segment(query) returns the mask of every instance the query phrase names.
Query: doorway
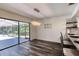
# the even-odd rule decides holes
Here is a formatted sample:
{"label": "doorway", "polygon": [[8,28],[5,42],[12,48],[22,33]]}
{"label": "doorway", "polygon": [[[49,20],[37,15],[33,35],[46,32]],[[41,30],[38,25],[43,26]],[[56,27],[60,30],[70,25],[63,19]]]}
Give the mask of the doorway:
{"label": "doorway", "polygon": [[30,25],[29,27],[30,24],[28,23],[16,21],[12,20],[4,19],[0,19],[0,50],[2,50],[9,47],[16,45],[19,43],[21,43],[26,42],[30,40],[30,35],[29,37],[30,32],[29,29]]}
{"label": "doorway", "polygon": [[20,33],[19,38],[20,36],[19,40],[20,38],[20,43],[28,41],[29,38],[30,40],[29,35],[29,24],[28,23],[20,22],[19,23],[19,35]]}

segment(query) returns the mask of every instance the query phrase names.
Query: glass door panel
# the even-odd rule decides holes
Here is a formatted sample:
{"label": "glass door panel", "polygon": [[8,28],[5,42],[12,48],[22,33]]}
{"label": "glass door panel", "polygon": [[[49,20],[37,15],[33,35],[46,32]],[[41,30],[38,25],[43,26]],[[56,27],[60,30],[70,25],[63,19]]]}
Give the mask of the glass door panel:
{"label": "glass door panel", "polygon": [[20,22],[19,21],[19,25],[20,37],[20,43],[25,42],[29,40],[29,24],[28,23]]}
{"label": "glass door panel", "polygon": [[5,48],[8,47],[12,46],[18,43],[18,22],[9,20],[1,19],[0,20],[0,50]]}

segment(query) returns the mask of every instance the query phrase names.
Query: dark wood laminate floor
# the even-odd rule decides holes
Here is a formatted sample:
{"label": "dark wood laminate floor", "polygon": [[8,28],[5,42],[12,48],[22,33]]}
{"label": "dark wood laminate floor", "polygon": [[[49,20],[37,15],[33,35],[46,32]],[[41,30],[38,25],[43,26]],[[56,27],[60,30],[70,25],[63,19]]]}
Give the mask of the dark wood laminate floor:
{"label": "dark wood laminate floor", "polygon": [[62,54],[62,50],[60,44],[54,43],[50,43],[38,40],[33,40],[35,41],[23,43],[19,45],[13,47],[0,51],[0,56],[61,56]]}

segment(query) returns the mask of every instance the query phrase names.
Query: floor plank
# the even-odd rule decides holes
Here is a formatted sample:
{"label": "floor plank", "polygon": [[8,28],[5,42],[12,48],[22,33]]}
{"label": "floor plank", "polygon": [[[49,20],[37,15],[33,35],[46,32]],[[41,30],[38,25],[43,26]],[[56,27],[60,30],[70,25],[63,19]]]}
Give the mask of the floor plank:
{"label": "floor plank", "polygon": [[27,42],[23,43],[19,45],[13,47],[0,51],[0,56],[61,56],[62,55],[61,48],[60,44],[51,43],[53,44],[49,43],[43,41],[35,40],[37,41]]}

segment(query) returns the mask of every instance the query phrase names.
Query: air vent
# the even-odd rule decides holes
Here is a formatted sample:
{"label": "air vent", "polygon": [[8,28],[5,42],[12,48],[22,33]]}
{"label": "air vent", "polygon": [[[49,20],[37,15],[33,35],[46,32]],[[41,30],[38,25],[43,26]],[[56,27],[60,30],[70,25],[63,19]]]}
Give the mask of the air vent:
{"label": "air vent", "polygon": [[74,5],[76,3],[70,3],[67,5]]}
{"label": "air vent", "polygon": [[36,8],[34,8],[34,11],[39,12],[41,11]]}

